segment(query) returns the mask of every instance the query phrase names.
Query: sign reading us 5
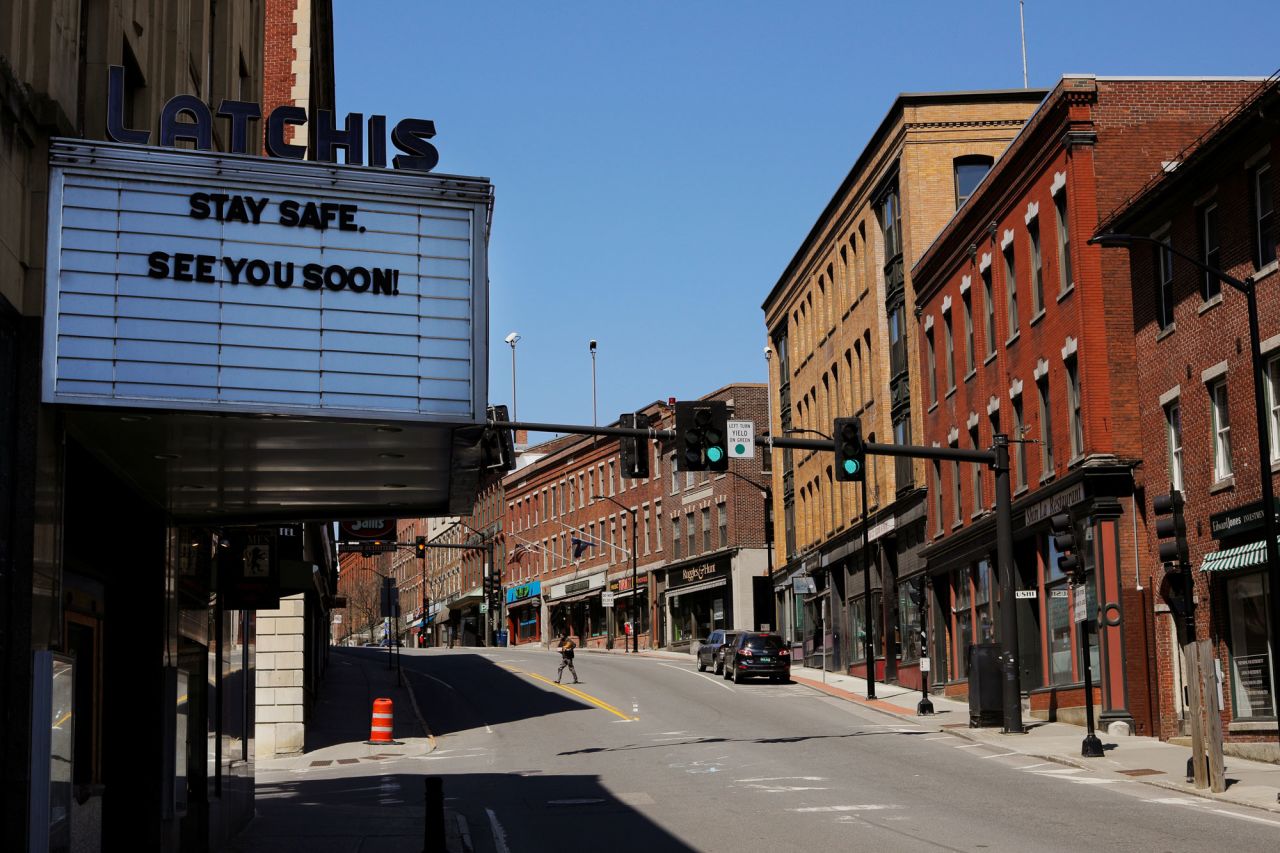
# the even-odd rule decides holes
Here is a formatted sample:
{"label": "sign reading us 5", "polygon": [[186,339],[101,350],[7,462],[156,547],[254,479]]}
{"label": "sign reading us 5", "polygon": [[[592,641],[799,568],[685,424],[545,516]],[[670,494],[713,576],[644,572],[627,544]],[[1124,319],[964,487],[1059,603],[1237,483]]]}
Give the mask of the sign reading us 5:
{"label": "sign reading us 5", "polygon": [[[336,125],[333,110],[316,110],[313,146],[293,145],[286,141],[288,127],[306,125],[309,119],[305,108],[286,103],[273,109],[267,117],[266,151],[272,157],[301,160],[310,154],[313,161],[337,163],[337,150],[342,149],[346,165],[367,165],[377,167],[387,167],[386,116],[370,115],[366,124],[362,113],[348,113],[341,128]],[[203,101],[194,95],[178,95],[165,102],[160,115],[159,145],[172,148],[178,140],[191,142],[199,150],[211,150],[214,114],[229,121],[229,152],[249,154],[249,121],[262,119],[261,105],[253,102],[224,99],[215,112]],[[392,158],[391,164],[394,169],[430,172],[439,162],[439,152],[428,140],[436,135],[434,121],[415,118],[404,118],[391,130],[391,143],[402,153]],[[107,133],[111,141],[144,145],[150,141],[150,131],[129,128],[125,125],[126,79],[123,66],[110,66],[108,81]]]}

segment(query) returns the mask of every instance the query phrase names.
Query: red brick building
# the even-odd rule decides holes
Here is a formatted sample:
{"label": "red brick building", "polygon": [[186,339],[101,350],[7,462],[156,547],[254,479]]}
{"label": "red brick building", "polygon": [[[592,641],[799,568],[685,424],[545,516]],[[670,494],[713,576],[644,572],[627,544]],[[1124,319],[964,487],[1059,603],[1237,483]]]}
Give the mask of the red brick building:
{"label": "red brick building", "polygon": [[[1101,211],[1112,210],[1153,172],[1255,89],[1258,81],[1071,77],[1062,79],[913,269],[918,304],[925,444],[988,448],[996,432],[1010,435],[1016,587],[1035,595],[1018,601],[1021,684],[1035,717],[1083,718],[1081,619],[1097,619],[1102,631],[1089,641],[1102,722],[1124,724],[1139,734],[1152,734],[1156,710],[1147,662],[1152,652],[1153,591],[1141,574],[1136,549],[1146,525],[1134,497],[1134,471],[1143,458],[1131,303],[1125,261],[1087,244]],[[968,645],[999,641],[993,473],[959,463],[930,463],[926,558],[930,580],[930,639],[934,688],[951,694],[968,692]],[[1089,581],[1082,589],[1070,589],[1058,566],[1048,519],[1066,510],[1075,524]]]}
{"label": "red brick building", "polygon": [[[1148,513],[1152,497],[1178,488],[1183,494],[1196,593],[1196,636],[1213,640],[1223,672],[1223,730],[1237,753],[1248,750],[1240,742],[1275,738],[1275,703],[1269,646],[1268,585],[1261,544],[1261,471],[1274,480],[1280,465],[1280,279],[1277,269],[1275,198],[1280,197],[1280,130],[1272,117],[1280,107],[1280,83],[1272,79],[1167,169],[1159,170],[1143,192],[1098,227],[1100,232],[1125,232],[1151,237],[1239,279],[1252,279],[1257,289],[1269,440],[1268,456],[1260,466],[1246,296],[1154,244],[1142,242],[1109,254],[1129,263],[1121,276],[1106,279],[1113,288],[1131,282],[1137,375],[1134,395],[1144,464],[1137,474],[1139,494]],[[1157,592],[1154,626],[1161,738],[1187,732],[1176,619],[1168,605],[1161,572],[1154,535],[1143,538],[1142,574]]]}

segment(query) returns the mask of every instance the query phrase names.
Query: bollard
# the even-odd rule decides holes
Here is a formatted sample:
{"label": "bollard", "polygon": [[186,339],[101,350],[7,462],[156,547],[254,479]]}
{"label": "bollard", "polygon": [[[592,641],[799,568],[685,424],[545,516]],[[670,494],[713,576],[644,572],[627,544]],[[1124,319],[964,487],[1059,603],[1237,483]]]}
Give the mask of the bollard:
{"label": "bollard", "polygon": [[425,805],[423,853],[443,853],[446,849],[446,839],[445,835],[442,778],[437,776],[425,777]]}
{"label": "bollard", "polygon": [[396,745],[402,743],[394,740],[393,735],[393,701],[388,698],[376,698],[373,703],[371,730],[370,739],[365,743],[373,745]]}

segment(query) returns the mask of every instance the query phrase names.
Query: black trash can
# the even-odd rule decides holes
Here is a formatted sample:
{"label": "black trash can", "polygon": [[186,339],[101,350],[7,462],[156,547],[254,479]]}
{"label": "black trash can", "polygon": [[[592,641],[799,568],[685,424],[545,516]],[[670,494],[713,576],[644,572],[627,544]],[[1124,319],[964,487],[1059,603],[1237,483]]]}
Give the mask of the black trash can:
{"label": "black trash can", "polygon": [[983,644],[973,644],[968,647],[969,727],[974,728],[1000,725],[1003,717],[1000,648],[999,644],[987,643]]}

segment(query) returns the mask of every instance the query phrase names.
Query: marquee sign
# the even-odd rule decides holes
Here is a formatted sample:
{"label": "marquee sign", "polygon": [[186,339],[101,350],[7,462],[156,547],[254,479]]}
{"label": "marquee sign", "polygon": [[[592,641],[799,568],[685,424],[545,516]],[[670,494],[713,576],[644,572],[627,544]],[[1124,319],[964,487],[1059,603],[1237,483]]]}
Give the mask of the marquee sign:
{"label": "marquee sign", "polygon": [[318,162],[58,139],[51,151],[43,401],[50,403],[412,419],[440,423],[482,422],[487,390],[487,236],[492,197],[488,180]]}

